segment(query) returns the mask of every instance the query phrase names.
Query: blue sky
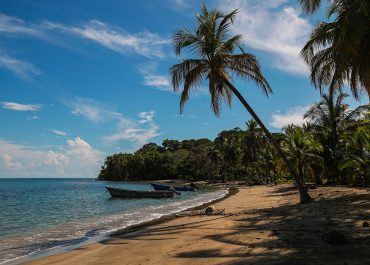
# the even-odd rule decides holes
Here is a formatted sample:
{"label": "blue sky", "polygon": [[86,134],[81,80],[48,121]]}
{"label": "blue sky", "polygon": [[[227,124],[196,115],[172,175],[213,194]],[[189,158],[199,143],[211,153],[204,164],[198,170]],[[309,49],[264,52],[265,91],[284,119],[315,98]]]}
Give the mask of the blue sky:
{"label": "blue sky", "polygon": [[[245,121],[251,117],[235,99],[231,110],[224,106],[220,117],[216,118],[211,111],[207,91],[203,88],[196,92],[187,104],[183,115],[179,116],[179,95],[173,92],[169,80],[169,67],[180,60],[174,54],[171,44],[171,36],[178,27],[194,25],[194,16],[203,1],[168,0],[156,1],[120,1],[116,0],[96,1],[59,1],[5,0],[0,2],[0,77],[1,83],[0,106],[0,177],[96,177],[106,155],[118,152],[132,152],[147,142],[161,143],[163,139],[213,138],[222,130],[238,127],[245,128]],[[217,7],[225,11],[240,9],[232,29],[233,33],[242,34],[248,51],[256,54],[263,68],[264,73],[274,92],[268,99],[252,84],[236,81],[237,86],[262,119],[272,131],[278,131],[287,124],[303,122],[303,113],[313,103],[319,100],[319,93],[310,85],[307,68],[298,56],[315,22],[322,17],[322,13],[310,18],[301,13],[295,0],[249,0],[241,1],[207,1],[208,7]],[[348,100],[353,106],[360,103]]]}

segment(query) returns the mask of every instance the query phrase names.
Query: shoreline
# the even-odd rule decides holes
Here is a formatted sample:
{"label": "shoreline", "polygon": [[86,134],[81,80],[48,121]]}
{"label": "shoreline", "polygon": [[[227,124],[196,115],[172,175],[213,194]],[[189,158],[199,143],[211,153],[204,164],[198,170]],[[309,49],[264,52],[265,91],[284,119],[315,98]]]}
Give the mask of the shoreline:
{"label": "shoreline", "polygon": [[[0,265],[16,265],[26,263],[43,258],[58,254],[66,253],[87,245],[108,241],[113,237],[131,234],[144,230],[149,227],[167,222],[176,218],[176,213],[169,213],[153,219],[148,221],[144,221],[140,223],[127,226],[128,227],[120,228],[112,232],[109,232],[105,234],[95,236],[84,241],[75,244],[64,246],[56,246],[46,249],[27,254],[23,256],[17,257],[13,259],[5,261],[0,263]],[[239,188],[231,187],[220,187],[220,189],[224,189],[228,192],[220,198],[212,200],[213,201],[203,203],[197,206],[186,208],[180,211],[187,211],[198,210],[204,208],[221,201],[237,193]]]}
{"label": "shoreline", "polygon": [[[72,264],[87,265],[109,264],[114,265],[162,264],[181,265],[193,264],[212,265],[222,265],[251,264],[256,265],[279,264],[296,264],[309,265],[316,264],[335,265],[347,263],[353,265],[370,264],[370,253],[367,248],[370,243],[370,228],[363,226],[363,222],[369,222],[370,204],[370,190],[347,187],[318,187],[309,193],[316,200],[308,204],[299,204],[298,191],[290,185],[269,186],[238,187],[238,192],[214,204],[215,208],[227,210],[224,216],[188,216],[153,222],[149,226],[129,232],[116,234],[107,240],[83,246],[71,251],[42,258],[27,262],[25,265],[68,265]],[[333,245],[324,241],[322,236],[333,230],[339,231],[347,239],[347,243],[342,245]]]}

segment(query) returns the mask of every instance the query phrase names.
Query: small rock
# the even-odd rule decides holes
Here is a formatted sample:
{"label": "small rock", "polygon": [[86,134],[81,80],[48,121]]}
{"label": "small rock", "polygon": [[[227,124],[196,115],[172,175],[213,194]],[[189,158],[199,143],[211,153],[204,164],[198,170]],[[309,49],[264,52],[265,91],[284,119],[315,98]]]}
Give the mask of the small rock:
{"label": "small rock", "polygon": [[328,244],[339,245],[344,244],[347,242],[343,234],[335,230],[333,230],[323,234],[321,240],[322,238],[322,241]]}
{"label": "small rock", "polygon": [[369,223],[365,221],[362,223],[363,228],[364,227],[369,227]]}

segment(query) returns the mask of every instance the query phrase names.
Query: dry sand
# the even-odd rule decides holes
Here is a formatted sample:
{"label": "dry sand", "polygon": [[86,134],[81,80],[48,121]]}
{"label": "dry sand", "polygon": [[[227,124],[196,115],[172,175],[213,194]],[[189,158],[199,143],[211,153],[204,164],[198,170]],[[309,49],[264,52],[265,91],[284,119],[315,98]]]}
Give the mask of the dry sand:
{"label": "dry sand", "polygon": [[[310,191],[316,202],[299,206],[296,191],[287,186],[279,186],[271,187],[260,186],[240,189],[238,193],[222,201],[215,204],[215,208],[226,208],[227,216],[180,217],[160,224],[154,225],[131,234],[123,234],[103,242],[87,245],[66,253],[55,255],[26,263],[30,265],[99,264],[187,264],[254,264],[294,265],[309,264],[316,265],[323,264],[352,265],[357,264],[361,265],[370,264],[370,227],[363,227],[364,220],[370,223],[370,194],[369,189],[358,189],[342,187],[321,187]],[[334,229],[343,233],[349,243],[342,245],[329,245],[321,240],[322,235],[326,232]]]}

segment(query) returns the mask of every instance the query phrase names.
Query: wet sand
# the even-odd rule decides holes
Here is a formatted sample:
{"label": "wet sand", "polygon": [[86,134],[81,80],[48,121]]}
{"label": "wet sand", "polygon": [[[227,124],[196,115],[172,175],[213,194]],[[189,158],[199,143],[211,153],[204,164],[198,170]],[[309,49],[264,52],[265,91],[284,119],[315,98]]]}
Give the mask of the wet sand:
{"label": "wet sand", "polygon": [[[297,193],[292,187],[285,185],[271,187],[261,186],[240,188],[238,193],[214,204],[215,208],[225,208],[226,216],[206,216],[180,217],[147,227],[135,232],[116,235],[105,241],[84,246],[68,252],[50,256],[24,263],[30,265],[39,265],[54,264],[58,265],[85,264],[205,264],[254,264],[295,265],[308,264],[317,265],[321,264],[354,265],[370,264],[370,227],[364,227],[363,222],[370,222],[370,189],[362,189],[342,187],[321,187],[309,191],[315,201],[309,204],[299,205]],[[332,230],[340,231],[348,242],[342,245],[330,245],[322,240],[322,235]]]}

